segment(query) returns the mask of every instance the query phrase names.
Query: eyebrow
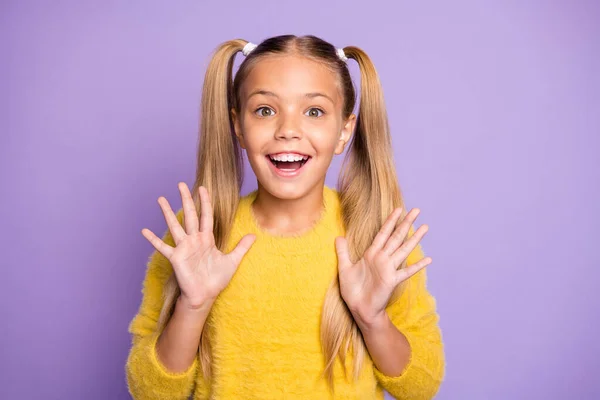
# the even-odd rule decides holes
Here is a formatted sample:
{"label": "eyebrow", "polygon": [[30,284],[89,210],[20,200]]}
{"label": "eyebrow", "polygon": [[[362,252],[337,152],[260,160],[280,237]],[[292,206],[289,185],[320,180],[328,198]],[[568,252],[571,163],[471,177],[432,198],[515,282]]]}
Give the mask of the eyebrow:
{"label": "eyebrow", "polygon": [[[248,99],[255,95],[262,95],[274,97],[278,99],[279,99],[279,97],[276,93],[269,91],[260,89],[251,93],[248,97]],[[323,93],[316,92],[312,92],[310,93],[306,93],[304,96],[311,99],[317,97],[323,97],[327,99],[333,104],[335,104],[332,98],[329,96]]]}

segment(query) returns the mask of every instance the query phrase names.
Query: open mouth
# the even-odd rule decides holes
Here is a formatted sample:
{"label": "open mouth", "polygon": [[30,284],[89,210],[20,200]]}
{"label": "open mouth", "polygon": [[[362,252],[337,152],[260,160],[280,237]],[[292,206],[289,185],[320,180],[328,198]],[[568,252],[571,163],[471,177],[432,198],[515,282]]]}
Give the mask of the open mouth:
{"label": "open mouth", "polygon": [[311,157],[307,155],[293,154],[284,154],[282,155],[279,154],[275,155],[267,155],[267,157],[277,170],[283,172],[287,172],[292,173],[299,170],[309,161]]}

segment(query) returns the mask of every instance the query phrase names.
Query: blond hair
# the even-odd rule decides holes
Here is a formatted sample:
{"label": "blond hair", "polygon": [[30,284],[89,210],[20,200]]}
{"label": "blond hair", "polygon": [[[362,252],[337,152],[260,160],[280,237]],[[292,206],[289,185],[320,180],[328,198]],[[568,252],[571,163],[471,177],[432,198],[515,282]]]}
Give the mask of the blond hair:
{"label": "blond hair", "polygon": [[[196,177],[192,192],[197,211],[200,216],[198,189],[201,185],[207,187],[214,209],[214,234],[217,248],[224,250],[239,201],[243,174],[242,151],[235,137],[230,111],[240,109],[240,87],[254,65],[262,58],[272,54],[297,54],[316,60],[335,71],[339,78],[344,98],[343,116],[346,120],[354,109],[356,98],[348,66],[338,56],[334,46],[314,36],[283,35],[267,39],[258,45],[241,64],[234,80],[232,76],[235,55],[249,42],[239,39],[225,42],[217,48],[207,68],[202,94],[200,133]],[[350,46],[342,49],[347,57],[356,61],[360,68],[361,79],[360,102],[355,131],[350,143],[338,182],[343,222],[352,260],[356,262],[370,245],[385,220],[395,208],[404,206],[394,167],[390,131],[379,77],[369,57],[359,48]],[[357,379],[364,361],[366,348],[359,329],[340,294],[338,279],[333,279],[325,298],[320,329],[321,346],[326,360],[322,373],[333,391],[333,364],[338,356],[346,375],[346,358],[349,351],[353,352],[353,378]],[[162,329],[172,314],[175,302],[180,293],[175,277],[172,273],[164,288],[164,303],[158,320]],[[204,378],[208,380],[211,376],[211,354],[208,339],[203,332],[199,348],[199,358]],[[398,298],[405,287],[402,283],[394,291],[390,304]],[[223,160],[233,160],[233,167],[223,165]],[[406,267],[405,262],[400,267]]]}

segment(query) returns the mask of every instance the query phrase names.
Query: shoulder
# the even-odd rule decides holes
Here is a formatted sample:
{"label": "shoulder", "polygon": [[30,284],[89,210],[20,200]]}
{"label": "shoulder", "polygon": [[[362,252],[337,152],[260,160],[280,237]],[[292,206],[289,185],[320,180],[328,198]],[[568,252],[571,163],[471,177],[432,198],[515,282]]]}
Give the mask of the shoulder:
{"label": "shoulder", "polygon": [[323,193],[324,203],[326,210],[328,218],[327,224],[335,228],[339,235],[344,235],[345,230],[343,227],[342,209],[341,206],[340,194],[337,189],[325,185]]}
{"label": "shoulder", "polygon": [[335,188],[325,185],[323,191],[324,199],[326,203],[326,205],[330,207],[331,208],[339,209],[340,207],[340,195],[339,191]]}

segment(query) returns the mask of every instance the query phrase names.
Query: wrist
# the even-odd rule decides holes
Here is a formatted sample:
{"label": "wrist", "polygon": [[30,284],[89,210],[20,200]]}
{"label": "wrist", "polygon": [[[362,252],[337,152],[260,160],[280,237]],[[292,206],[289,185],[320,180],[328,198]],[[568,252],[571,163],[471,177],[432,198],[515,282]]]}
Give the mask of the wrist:
{"label": "wrist", "polygon": [[195,313],[203,313],[209,310],[214,302],[214,299],[207,298],[192,302],[184,296],[180,295],[177,300],[176,306],[186,312]]}
{"label": "wrist", "polygon": [[353,314],[353,318],[354,318],[359,328],[362,332],[383,331],[391,322],[390,318],[385,310],[383,311],[375,315],[367,317],[356,314],[357,315]]}

